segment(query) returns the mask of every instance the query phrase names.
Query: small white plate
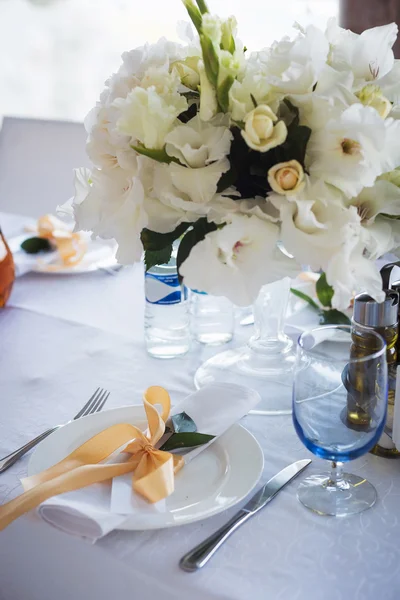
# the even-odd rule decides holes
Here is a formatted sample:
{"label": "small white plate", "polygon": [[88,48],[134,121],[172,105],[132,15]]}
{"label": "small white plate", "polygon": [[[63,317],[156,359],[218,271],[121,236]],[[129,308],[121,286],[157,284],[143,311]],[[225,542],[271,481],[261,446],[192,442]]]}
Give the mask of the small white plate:
{"label": "small white plate", "polygon": [[54,265],[60,264],[57,251],[32,255],[28,254],[21,249],[21,245],[25,240],[35,235],[25,233],[7,240],[14,257],[18,273],[18,267],[20,264],[22,273],[30,271],[35,272],[60,275],[81,274],[115,266],[117,262],[115,258],[116,246],[114,240],[92,240],[89,234],[85,235],[87,245],[87,249],[82,259],[76,266],[68,267],[63,267],[58,270],[53,269]]}
{"label": "small white plate", "polygon": [[[166,501],[166,512],[143,513],[139,512],[131,515],[121,528],[129,530],[156,529],[186,524],[210,517],[225,510],[241,501],[256,485],[263,471],[264,462],[262,450],[255,438],[242,426],[235,424],[178,473],[175,480],[175,491]],[[146,425],[143,406],[128,406],[102,412],[79,419],[59,429],[41,443],[32,454],[28,466],[28,476],[34,475],[58,462],[95,434],[112,425],[126,422],[144,429]]]}

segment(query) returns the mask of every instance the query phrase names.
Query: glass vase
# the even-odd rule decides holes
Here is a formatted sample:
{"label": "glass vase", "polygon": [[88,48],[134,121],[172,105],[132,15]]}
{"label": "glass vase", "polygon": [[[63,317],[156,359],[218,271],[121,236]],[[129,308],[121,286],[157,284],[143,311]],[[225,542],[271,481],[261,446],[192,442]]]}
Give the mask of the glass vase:
{"label": "glass vase", "polygon": [[195,375],[195,384],[197,389],[214,382],[234,382],[255,389],[260,393],[262,400],[256,410],[250,411],[254,414],[266,415],[291,414],[293,373],[295,358],[293,342],[284,332],[284,321],[289,300],[290,290],[290,278],[286,278],[264,286],[254,304],[254,334],[250,339],[245,347],[229,350],[215,355],[200,366]]}

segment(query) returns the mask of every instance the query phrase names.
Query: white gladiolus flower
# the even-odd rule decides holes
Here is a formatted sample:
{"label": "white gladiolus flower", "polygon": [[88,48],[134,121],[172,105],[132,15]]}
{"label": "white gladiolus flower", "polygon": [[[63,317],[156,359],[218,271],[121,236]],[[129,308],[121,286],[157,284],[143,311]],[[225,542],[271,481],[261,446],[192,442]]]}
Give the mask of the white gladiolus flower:
{"label": "white gladiolus flower", "polygon": [[251,304],[257,296],[259,291],[264,284],[274,281],[288,274],[292,275],[296,268],[295,263],[282,254],[276,247],[279,235],[279,228],[270,222],[259,219],[255,216],[231,215],[228,224],[224,227],[206,235],[205,239],[192,248],[188,258],[182,264],[180,270],[186,285],[191,288],[200,290],[218,296],[224,295],[237,305],[244,306]]}
{"label": "white gladiolus flower", "polygon": [[296,40],[291,41],[286,37],[282,41],[273,43],[269,50],[265,50],[258,54],[258,59],[262,64],[262,69],[267,75],[268,82],[280,92],[288,94],[303,94],[311,91],[325,65],[329,50],[329,44],[323,32],[311,24],[297,36]]}
{"label": "white gladiolus flower", "polygon": [[394,64],[394,55],[392,49],[397,37],[398,28],[395,23],[377,27],[364,31],[360,36],[350,31],[338,27],[335,19],[329,21],[326,33],[327,38],[330,44],[329,64],[338,70],[351,70],[354,74],[356,81],[361,82],[375,82],[379,84],[379,80],[390,72]]}
{"label": "white gladiolus flower", "polygon": [[96,170],[91,173],[86,169],[76,169],[75,174],[75,194],[72,205],[76,223],[76,230],[83,230],[92,231],[93,236],[98,236],[104,239],[115,239],[118,244],[117,259],[121,264],[129,264],[140,261],[143,249],[139,233],[147,226],[148,219],[144,207],[144,190],[141,182],[137,177],[129,178],[123,170],[113,170],[109,172]]}
{"label": "white gladiolus flower", "polygon": [[259,105],[246,115],[244,120],[245,128],[241,133],[248,146],[254,150],[261,152],[265,152],[281,144],[286,140],[287,134],[287,129],[284,121],[278,121],[277,117],[268,105]]}
{"label": "white gladiolus flower", "polygon": [[277,94],[273,92],[273,88],[267,81],[266,77],[259,72],[254,72],[248,69],[241,81],[235,80],[229,92],[230,109],[233,121],[243,121],[245,117],[254,107],[252,96],[254,97],[258,105],[265,104],[271,107],[275,112],[278,108],[279,101]]}
{"label": "white gladiolus flower", "polygon": [[341,114],[337,114],[327,122],[325,127],[312,133],[307,149],[308,165],[311,175],[320,178],[342,190],[345,195],[350,198],[358,195],[364,187],[372,186],[377,176],[389,169],[400,159],[398,141],[396,146],[395,138],[399,135],[400,129],[397,121],[389,120],[383,121],[375,109],[358,104],[353,104]]}
{"label": "white gladiolus flower", "polygon": [[370,106],[376,109],[379,115],[384,119],[388,116],[391,111],[392,107],[391,102],[383,95],[380,87],[370,84],[363,87],[356,95],[360,100],[362,104],[366,106]]}
{"label": "white gladiolus flower", "polygon": [[387,180],[378,178],[372,187],[364,188],[358,196],[349,201],[349,205],[356,207],[362,223],[370,224],[374,221],[376,216],[381,213],[393,216],[400,216],[400,188]]}
{"label": "white gladiolus flower", "polygon": [[205,13],[202,18],[202,33],[212,41],[215,46],[219,46],[221,42],[222,36],[222,21],[219,17],[215,15],[211,15],[210,13]]}
{"label": "white gladiolus flower", "polygon": [[169,156],[177,158],[181,164],[191,168],[200,168],[223,158],[229,154],[231,143],[233,137],[228,127],[224,126],[216,126],[203,122],[198,114],[184,125],[179,125],[172,130],[165,138],[166,146],[166,150]]}

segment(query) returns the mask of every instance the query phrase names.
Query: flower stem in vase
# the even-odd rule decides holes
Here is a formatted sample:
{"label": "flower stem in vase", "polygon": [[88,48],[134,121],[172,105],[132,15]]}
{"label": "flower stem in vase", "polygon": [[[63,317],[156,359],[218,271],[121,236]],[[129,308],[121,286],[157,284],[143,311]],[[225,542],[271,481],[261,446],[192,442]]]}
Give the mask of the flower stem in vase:
{"label": "flower stem in vase", "polygon": [[283,331],[285,316],[290,293],[290,278],[286,278],[267,285],[262,288],[254,305],[255,332],[248,342],[246,346],[220,353],[206,361],[197,371],[195,377],[195,384],[197,388],[219,381],[238,383],[257,390],[261,394],[262,401],[253,414],[270,415],[291,413],[293,371],[295,356],[292,348],[293,342]]}

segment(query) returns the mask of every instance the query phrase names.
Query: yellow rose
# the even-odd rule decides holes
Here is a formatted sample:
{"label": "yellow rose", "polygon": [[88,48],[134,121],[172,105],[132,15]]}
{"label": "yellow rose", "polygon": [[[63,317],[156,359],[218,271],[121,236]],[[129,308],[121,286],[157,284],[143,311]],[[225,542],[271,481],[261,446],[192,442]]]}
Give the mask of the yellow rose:
{"label": "yellow rose", "polygon": [[261,104],[246,115],[244,121],[245,127],[242,131],[242,135],[248,146],[254,150],[261,152],[266,152],[272,148],[281,144],[286,140],[287,134],[287,129],[284,121],[279,121],[274,113],[268,105]]}
{"label": "yellow rose", "polygon": [[305,184],[303,166],[296,160],[292,160],[285,162],[279,163],[270,168],[268,172],[268,181],[272,189],[279,194],[290,195],[297,193],[303,189]]}

